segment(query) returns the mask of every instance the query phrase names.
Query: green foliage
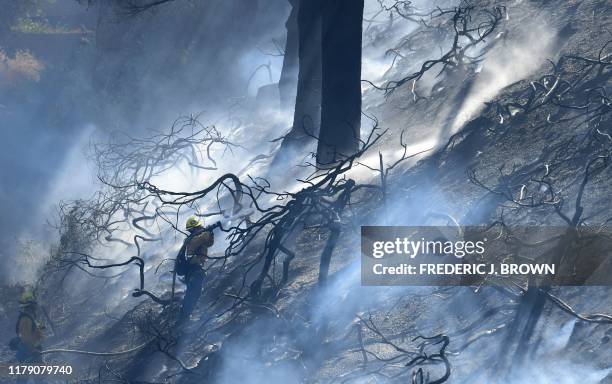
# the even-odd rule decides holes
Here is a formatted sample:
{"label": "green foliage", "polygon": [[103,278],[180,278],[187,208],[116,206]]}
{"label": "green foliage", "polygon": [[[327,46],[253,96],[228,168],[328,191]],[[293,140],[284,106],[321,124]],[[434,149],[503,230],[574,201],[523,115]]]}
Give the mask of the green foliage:
{"label": "green foliage", "polygon": [[21,0],[17,1],[13,0],[0,0],[0,9],[2,10],[0,13],[0,33],[4,33],[10,31],[15,22],[20,18],[35,14],[36,11],[40,9],[38,6],[40,0]]}
{"label": "green foliage", "polygon": [[70,32],[70,29],[64,26],[58,25],[51,25],[47,19],[41,18],[18,18],[15,23],[10,29],[17,32],[26,33],[66,33]]}
{"label": "green foliage", "polygon": [[67,27],[59,25],[52,25],[45,17],[45,8],[55,3],[57,0],[0,0],[0,8],[3,12],[0,12],[0,33],[6,33],[10,31],[24,33],[65,33],[70,31]]}

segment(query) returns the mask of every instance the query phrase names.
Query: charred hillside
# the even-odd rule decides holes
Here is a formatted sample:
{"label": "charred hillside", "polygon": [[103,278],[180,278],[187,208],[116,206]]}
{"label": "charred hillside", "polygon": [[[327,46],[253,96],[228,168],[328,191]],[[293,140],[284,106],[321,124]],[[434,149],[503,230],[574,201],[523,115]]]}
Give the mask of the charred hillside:
{"label": "charred hillside", "polygon": [[[602,286],[544,286],[527,282],[457,287],[363,286],[360,265],[361,227],[368,225],[413,226],[449,226],[483,225],[503,232],[518,227],[558,227],[571,232],[586,229],[605,233],[609,230],[612,165],[611,83],[612,67],[612,3],[605,1],[487,1],[453,2],[366,1],[364,9],[351,9],[349,24],[363,11],[361,38],[361,122],[355,123],[354,86],[343,105],[328,108],[341,86],[328,88],[328,80],[355,51],[354,44],[330,55],[332,46],[295,48],[297,30],[329,32],[335,10],[290,0],[293,11],[288,15],[282,79],[294,78],[296,104],[287,114],[282,85],[269,84],[237,101],[214,122],[205,113],[182,115],[162,131],[113,136],[91,144],[89,156],[99,182],[92,197],[61,201],[58,211],[57,237],[32,286],[49,320],[41,353],[47,364],[72,364],[76,372],[70,380],[81,383],[465,383],[612,383],[610,288]],[[216,227],[203,267],[204,288],[190,317],[180,319],[189,277],[177,276],[175,260],[188,233],[184,221],[191,216]],[[164,1],[158,3],[136,2],[126,10],[133,17],[149,17],[180,2]],[[18,312],[16,300],[0,305],[3,338],[11,338]],[[7,284],[1,288],[5,297],[18,297],[19,287]],[[337,129],[340,114],[349,110],[352,123]],[[2,346],[2,361],[11,361],[13,352]],[[56,376],[44,382],[65,382]],[[355,86],[354,76],[342,80]]]}

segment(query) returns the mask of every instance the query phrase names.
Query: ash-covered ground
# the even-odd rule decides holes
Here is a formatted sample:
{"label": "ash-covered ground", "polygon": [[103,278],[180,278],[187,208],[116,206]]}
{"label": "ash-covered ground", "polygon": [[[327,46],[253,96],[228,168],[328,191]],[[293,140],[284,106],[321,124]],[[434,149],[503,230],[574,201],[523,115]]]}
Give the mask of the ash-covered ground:
{"label": "ash-covered ground", "polygon": [[[276,88],[283,60],[273,50],[282,43],[289,6],[281,1],[258,2],[258,22],[243,26],[246,4],[213,2],[218,14],[196,28],[201,4],[176,1],[115,26],[102,3],[77,6],[79,16],[98,10],[98,23],[86,23],[84,36],[98,43],[81,41],[79,59],[70,70],[48,57],[40,79],[20,86],[5,67],[0,67],[8,92],[0,101],[0,116],[20,128],[31,118],[42,126],[61,127],[67,138],[79,134],[79,140],[58,140],[73,152],[52,157],[62,164],[60,173],[42,165],[51,186],[36,199],[23,198],[30,211],[5,208],[11,214],[42,212],[56,219],[51,226],[42,222],[31,226],[45,236],[31,235],[25,226],[1,241],[9,244],[18,236],[21,246],[5,246],[0,318],[2,333],[1,362],[15,361],[8,346],[19,311],[17,300],[24,285],[33,287],[48,316],[42,353],[47,364],[71,364],[76,371],[70,382],[101,383],[612,383],[610,287],[555,287],[545,291],[518,286],[484,287],[369,287],[360,285],[360,225],[515,225],[608,228],[612,215],[610,208],[612,129],[610,114],[612,4],[608,1],[483,1],[464,2],[366,2],[363,27],[362,149],[351,162],[313,173],[311,147],[279,165],[273,163],[282,137],[291,125],[292,112],[281,109]],[[184,219],[198,213],[208,223],[223,221],[210,255],[224,257],[208,265],[203,293],[189,322],[176,323],[185,284],[172,278],[173,260],[182,244]],[[74,86],[61,96],[76,102],[69,110],[50,113],[49,100],[32,100],[61,81]],[[0,190],[1,205],[16,204],[17,195],[3,183]],[[134,256],[142,260],[143,281],[137,261],[103,270],[94,266],[124,263]],[[161,44],[172,59],[157,54],[164,28],[173,32]],[[42,104],[46,121],[28,116]],[[329,257],[329,272],[322,281],[321,259]],[[226,27],[230,30],[220,42],[210,34]],[[173,39],[190,33],[198,36],[197,42]],[[84,77],[94,90],[74,85]],[[40,184],[23,184],[27,195]],[[235,174],[241,185],[222,176]],[[57,376],[41,382],[66,382]],[[77,103],[78,94],[94,98]],[[112,44],[123,32],[127,37],[120,43]],[[80,194],[69,191],[74,182]]]}

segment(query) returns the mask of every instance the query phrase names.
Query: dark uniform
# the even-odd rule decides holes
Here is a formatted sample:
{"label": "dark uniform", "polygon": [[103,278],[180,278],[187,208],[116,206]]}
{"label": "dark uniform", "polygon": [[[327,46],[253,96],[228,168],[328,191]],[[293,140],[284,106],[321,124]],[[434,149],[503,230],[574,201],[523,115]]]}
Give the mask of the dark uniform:
{"label": "dark uniform", "polygon": [[186,291],[181,310],[180,319],[182,321],[187,320],[193,311],[197,302],[201,295],[205,275],[203,267],[208,254],[208,248],[214,244],[214,236],[212,232],[205,230],[203,227],[199,226],[191,230],[190,234],[185,241],[185,255],[188,262],[188,269],[185,275]]}

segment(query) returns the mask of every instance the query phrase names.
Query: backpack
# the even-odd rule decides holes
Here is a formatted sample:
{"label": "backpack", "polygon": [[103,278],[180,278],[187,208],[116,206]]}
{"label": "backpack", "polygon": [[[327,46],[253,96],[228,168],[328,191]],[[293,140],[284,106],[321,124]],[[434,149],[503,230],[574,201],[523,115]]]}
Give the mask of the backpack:
{"label": "backpack", "polygon": [[185,241],[180,249],[176,258],[175,265],[175,273],[180,276],[185,276],[189,270],[189,266],[188,262],[186,258],[186,251],[187,241]]}
{"label": "backpack", "polygon": [[185,276],[191,267],[187,259],[186,255],[186,251],[187,245],[191,240],[194,236],[198,235],[203,232],[207,232],[219,226],[222,223],[218,222],[213,225],[193,232],[188,235],[178,253],[175,263],[175,273],[179,276]]}

